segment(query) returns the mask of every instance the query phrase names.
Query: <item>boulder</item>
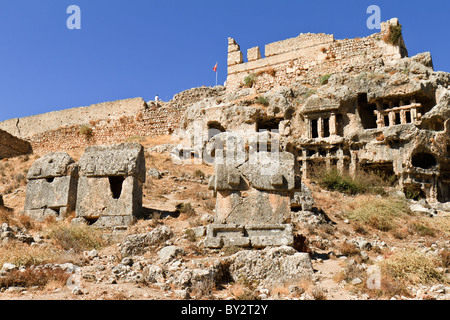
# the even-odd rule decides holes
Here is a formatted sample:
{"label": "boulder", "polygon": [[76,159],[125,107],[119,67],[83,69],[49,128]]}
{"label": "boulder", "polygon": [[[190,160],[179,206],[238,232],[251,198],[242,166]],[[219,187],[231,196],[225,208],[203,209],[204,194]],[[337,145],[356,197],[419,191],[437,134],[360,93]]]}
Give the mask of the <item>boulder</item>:
{"label": "boulder", "polygon": [[313,270],[309,254],[298,252],[290,246],[281,246],[279,247],[269,247],[262,250],[249,250],[241,251],[228,258],[229,260],[226,262],[229,266],[228,270],[230,275],[235,282],[244,279],[246,281],[256,281],[261,285],[282,285],[289,282],[293,283],[302,279],[313,276]]}
{"label": "boulder", "polygon": [[121,248],[120,250],[122,257],[125,257],[142,254],[151,246],[157,245],[162,243],[173,237],[173,233],[171,229],[165,226],[160,226],[151,231],[147,233],[139,234],[134,234],[127,236],[120,246]]}

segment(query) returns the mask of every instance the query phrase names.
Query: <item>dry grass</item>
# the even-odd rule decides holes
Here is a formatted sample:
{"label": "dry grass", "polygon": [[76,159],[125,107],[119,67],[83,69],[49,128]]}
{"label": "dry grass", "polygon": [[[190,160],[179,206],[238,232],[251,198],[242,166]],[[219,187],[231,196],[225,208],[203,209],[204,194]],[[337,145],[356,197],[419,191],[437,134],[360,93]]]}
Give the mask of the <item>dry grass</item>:
{"label": "dry grass", "polygon": [[338,248],[342,255],[349,256],[347,257],[356,256],[360,254],[360,250],[358,249],[356,245],[348,242],[344,242],[338,246]]}
{"label": "dry grass", "polygon": [[23,287],[27,288],[36,286],[40,288],[44,288],[45,286],[50,285],[60,287],[66,283],[70,275],[70,274],[66,272],[61,269],[38,270],[34,269],[27,269],[24,271],[19,271],[17,270],[10,272],[3,277],[0,278],[0,288],[19,287]]}
{"label": "dry grass", "polygon": [[237,283],[235,283],[230,286],[228,290],[229,294],[237,300],[259,300],[257,299],[259,298],[254,295],[252,290],[241,284]]}
{"label": "dry grass", "polygon": [[27,244],[16,242],[11,242],[11,243],[4,245],[0,247],[0,265],[3,265],[5,263],[11,263],[17,266],[21,266],[40,265],[53,262],[60,258],[62,252],[53,248],[51,250],[46,246],[31,246]]}
{"label": "dry grass", "polygon": [[345,214],[347,218],[362,224],[370,226],[382,231],[386,231],[395,230],[398,226],[398,219],[406,216],[408,212],[407,202],[401,199],[395,198],[380,198],[371,196],[355,204],[356,208]]}
{"label": "dry grass", "polygon": [[55,245],[65,250],[69,250],[72,249],[76,252],[80,252],[95,249],[99,249],[106,245],[105,241],[102,238],[102,232],[92,227],[84,225],[71,225],[67,223],[63,222],[62,223],[58,223],[48,232],[48,236],[55,241]]}
{"label": "dry grass", "polygon": [[400,251],[395,253],[381,262],[379,263],[382,274],[388,278],[392,278],[396,282],[406,285],[410,285],[440,283],[445,282],[444,275],[436,270],[436,269],[440,264],[439,260],[417,250],[409,249],[408,250]]}

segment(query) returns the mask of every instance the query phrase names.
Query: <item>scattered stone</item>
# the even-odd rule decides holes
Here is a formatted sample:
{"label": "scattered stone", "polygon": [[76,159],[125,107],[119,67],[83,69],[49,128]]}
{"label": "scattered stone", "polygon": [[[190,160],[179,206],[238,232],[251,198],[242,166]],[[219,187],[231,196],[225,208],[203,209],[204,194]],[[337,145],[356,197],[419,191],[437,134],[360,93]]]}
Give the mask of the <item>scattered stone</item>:
{"label": "scattered stone", "polygon": [[151,168],[147,171],[147,175],[152,178],[157,179],[162,179],[163,177],[161,173],[155,168]]}
{"label": "scattered stone", "polygon": [[161,263],[166,263],[174,259],[178,256],[186,254],[185,253],[185,252],[182,248],[175,246],[167,246],[162,249],[158,252],[158,256]]}
{"label": "scattered stone", "polygon": [[88,251],[83,252],[83,256],[88,259],[91,260],[92,260],[97,257],[98,257],[98,253],[97,250],[93,249],[94,250]]}

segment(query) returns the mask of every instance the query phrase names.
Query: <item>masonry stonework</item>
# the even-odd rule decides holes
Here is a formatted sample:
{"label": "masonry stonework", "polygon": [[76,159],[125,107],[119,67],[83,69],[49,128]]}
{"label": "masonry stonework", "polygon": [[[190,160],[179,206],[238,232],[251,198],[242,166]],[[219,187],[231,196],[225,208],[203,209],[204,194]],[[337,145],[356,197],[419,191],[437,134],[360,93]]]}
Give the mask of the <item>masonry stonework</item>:
{"label": "masonry stonework", "polygon": [[257,76],[257,80],[251,84],[258,90],[266,90],[275,86],[286,86],[298,81],[311,84],[316,84],[319,77],[327,74],[331,74],[348,70],[362,68],[366,61],[379,58],[386,62],[401,58],[407,55],[407,51],[402,39],[395,44],[387,44],[382,38],[388,33],[390,25],[399,26],[397,18],[390,21],[382,23],[382,32],[363,38],[336,40],[333,35],[321,34],[301,34],[297,37],[272,43],[265,46],[265,57],[261,58],[259,47],[249,49],[247,53],[248,62],[243,61],[239,45],[234,39],[229,38],[227,90],[232,91],[243,86],[244,78],[249,75]]}

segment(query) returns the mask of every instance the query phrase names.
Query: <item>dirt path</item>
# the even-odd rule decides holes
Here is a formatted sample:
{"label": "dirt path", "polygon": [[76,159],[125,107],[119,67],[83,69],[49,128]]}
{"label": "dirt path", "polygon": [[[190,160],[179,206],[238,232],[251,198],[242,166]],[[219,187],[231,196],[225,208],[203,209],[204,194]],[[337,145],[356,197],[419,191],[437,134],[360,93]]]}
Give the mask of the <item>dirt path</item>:
{"label": "dirt path", "polygon": [[317,270],[316,274],[319,278],[317,283],[322,289],[326,290],[326,294],[327,300],[349,300],[356,299],[352,295],[335,280],[336,275],[338,274],[341,268],[340,261],[337,259],[326,259],[321,262],[313,261],[313,265],[315,270]]}

